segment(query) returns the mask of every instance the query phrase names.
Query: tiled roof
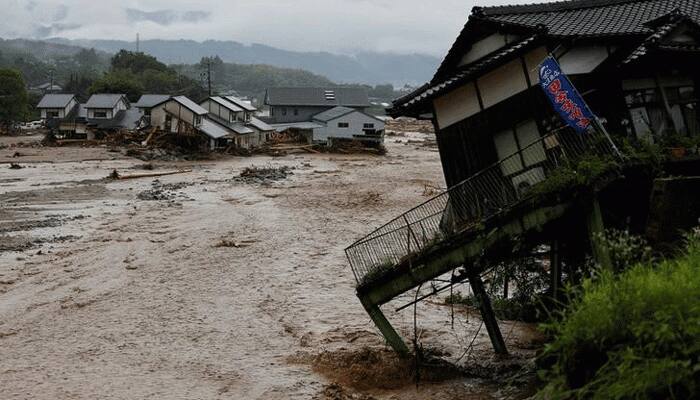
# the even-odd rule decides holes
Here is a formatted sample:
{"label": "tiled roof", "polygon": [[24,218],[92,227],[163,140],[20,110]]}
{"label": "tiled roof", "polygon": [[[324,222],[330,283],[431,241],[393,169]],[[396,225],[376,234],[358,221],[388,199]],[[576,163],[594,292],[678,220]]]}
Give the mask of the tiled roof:
{"label": "tiled roof", "polygon": [[669,13],[676,9],[696,21],[700,21],[700,1],[696,0],[574,0],[561,2],[511,6],[502,6],[482,8],[475,8],[474,15],[491,21],[535,28],[539,25],[546,27],[549,35],[554,36],[599,36],[641,34],[650,34],[654,31],[644,24]]}
{"label": "tiled roof", "polygon": [[208,111],[188,98],[184,96],[177,96],[170,99],[173,100],[180,104],[194,113],[198,115],[204,115],[208,114]]}
{"label": "tiled roof", "polygon": [[647,26],[658,25],[655,31],[623,61],[623,64],[629,64],[643,57],[655,49],[670,51],[697,51],[697,45],[693,44],[676,43],[666,42],[666,38],[683,23],[687,22],[694,26],[696,29],[700,28],[691,18],[676,11],[654,21]]}
{"label": "tiled roof", "polygon": [[445,79],[423,88],[413,93],[412,97],[405,96],[395,102],[390,114],[399,116],[401,110],[435,97],[450,90],[460,84],[472,78],[492,66],[499,64],[510,56],[518,54],[525,50],[530,48],[538,42],[538,35],[533,35],[521,41],[516,42],[493,54],[475,63],[469,65],[466,69],[462,69]]}
{"label": "tiled roof", "polygon": [[257,111],[257,108],[251,105],[250,103],[239,98],[234,96],[225,96],[224,98],[239,107],[247,111],[254,112],[252,111]]}
{"label": "tiled roof", "polygon": [[354,112],[355,110],[351,108],[339,106],[325,111],[313,116],[313,120],[319,120],[317,121],[327,122],[338,118],[348,114]]}
{"label": "tiled roof", "polygon": [[36,108],[62,108],[66,107],[75,96],[72,94],[47,94],[42,97]]}
{"label": "tiled roof", "polygon": [[217,96],[213,96],[208,99],[220,105],[233,112],[242,112],[243,110],[242,108],[224,98]]}
{"label": "tiled roof", "polygon": [[253,117],[251,117],[249,124],[251,126],[259,130],[264,132],[266,131],[270,131],[274,130],[274,128],[260,119]]}
{"label": "tiled roof", "polygon": [[127,97],[123,94],[93,94],[88,100],[85,107],[89,109],[94,109],[98,108],[102,109],[113,108],[119,101],[121,99]]}
{"label": "tiled roof", "polygon": [[265,101],[267,105],[278,106],[336,106],[359,107],[370,107],[367,89],[358,88],[271,88],[267,90]]}
{"label": "tiled roof", "polygon": [[151,108],[168,100],[172,96],[161,94],[145,94],[140,97],[138,101],[133,107],[140,108]]}

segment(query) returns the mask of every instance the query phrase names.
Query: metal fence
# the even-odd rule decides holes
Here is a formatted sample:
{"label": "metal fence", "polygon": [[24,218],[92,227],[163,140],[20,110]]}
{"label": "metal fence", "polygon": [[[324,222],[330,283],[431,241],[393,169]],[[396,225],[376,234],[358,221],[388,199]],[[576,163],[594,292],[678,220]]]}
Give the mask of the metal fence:
{"label": "metal fence", "polygon": [[579,159],[597,156],[613,160],[619,158],[619,153],[606,133],[597,131],[581,135],[567,129],[553,132],[533,142],[442,193],[398,217],[347,248],[346,253],[357,282],[361,283],[403,262],[410,256],[421,253],[454,235],[478,224],[535,194],[547,179],[563,165],[574,170]]}

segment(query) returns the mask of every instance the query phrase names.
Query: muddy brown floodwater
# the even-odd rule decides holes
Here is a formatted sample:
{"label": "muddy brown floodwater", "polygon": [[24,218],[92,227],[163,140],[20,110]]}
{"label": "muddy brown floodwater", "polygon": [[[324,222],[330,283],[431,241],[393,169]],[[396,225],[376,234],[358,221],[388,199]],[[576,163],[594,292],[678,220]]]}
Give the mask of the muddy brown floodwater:
{"label": "muddy brown floodwater", "polygon": [[[346,246],[397,215],[427,199],[432,187],[444,186],[437,149],[417,144],[426,135],[415,133],[409,145],[405,137],[388,139],[388,156],[311,154],[280,157],[229,158],[215,161],[156,164],[156,171],[191,167],[192,173],[155,178],[116,181],[104,180],[114,168],[122,173],[138,172],[143,162],[103,148],[4,148],[0,154],[0,399],[485,399],[514,396],[497,382],[469,376],[469,366],[493,360],[485,330],[479,333],[467,357],[460,357],[480,325],[476,313],[457,308],[453,330],[449,310],[436,298],[417,307],[421,343],[464,368],[467,375],[445,364],[425,371],[420,385],[415,384],[405,362],[394,359],[354,295],[354,279],[342,251]],[[270,165],[293,167],[292,176],[262,184],[234,179],[245,167]],[[532,353],[532,326],[503,322],[502,327],[512,350],[527,359]],[[413,331],[413,308],[398,313],[391,310],[414,296],[413,291],[385,308],[389,318],[408,339]],[[23,169],[9,169],[9,162],[19,162]]]}

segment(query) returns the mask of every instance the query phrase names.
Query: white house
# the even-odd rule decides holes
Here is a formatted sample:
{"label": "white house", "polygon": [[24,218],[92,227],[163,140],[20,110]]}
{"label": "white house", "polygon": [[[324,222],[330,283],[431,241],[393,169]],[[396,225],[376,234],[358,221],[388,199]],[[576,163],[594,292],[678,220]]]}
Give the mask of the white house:
{"label": "white house", "polygon": [[268,140],[270,135],[274,130],[271,126],[258,119],[253,116],[257,109],[251,105],[235,97],[231,96],[222,97],[218,96],[212,96],[199,104],[208,111],[207,118],[231,131],[231,135],[228,136],[232,143],[241,148],[248,149],[260,146]]}
{"label": "white house", "polygon": [[88,100],[84,107],[87,111],[87,119],[113,119],[119,111],[130,109],[130,104],[125,94],[93,94]]}
{"label": "white house", "polygon": [[385,125],[384,121],[356,109],[339,106],[318,114],[313,117],[313,121],[322,126],[313,129],[313,142],[320,143],[332,144],[334,139],[356,140],[381,143],[383,140]]}
{"label": "white house", "polygon": [[55,118],[60,119],[66,118],[78,103],[75,95],[71,94],[47,94],[42,97],[36,108],[40,110],[42,120],[53,119]]}

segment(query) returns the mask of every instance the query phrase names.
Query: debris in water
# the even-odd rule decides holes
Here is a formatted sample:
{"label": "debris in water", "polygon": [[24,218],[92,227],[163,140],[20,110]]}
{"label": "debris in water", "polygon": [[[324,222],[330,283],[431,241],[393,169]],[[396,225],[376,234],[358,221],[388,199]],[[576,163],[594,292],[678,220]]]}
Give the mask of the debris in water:
{"label": "debris in water", "polygon": [[286,179],[291,175],[293,175],[293,167],[287,166],[282,166],[276,167],[269,164],[263,167],[255,166],[247,167],[241,172],[239,176],[233,178],[233,181],[251,184],[267,184]]}

